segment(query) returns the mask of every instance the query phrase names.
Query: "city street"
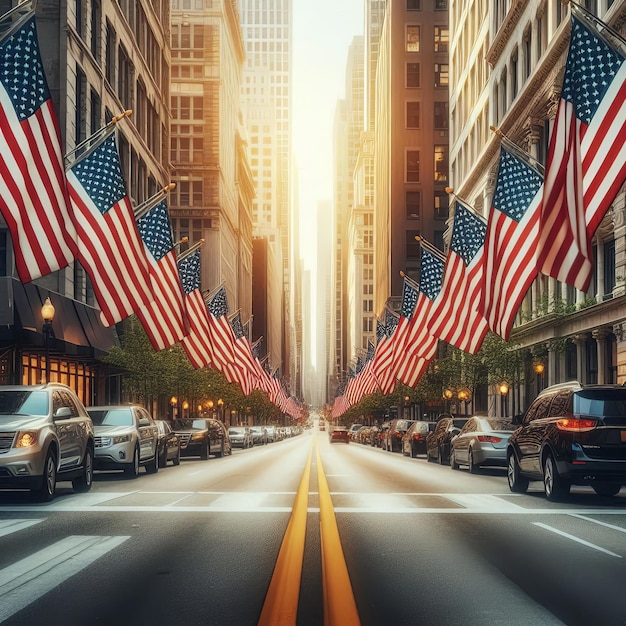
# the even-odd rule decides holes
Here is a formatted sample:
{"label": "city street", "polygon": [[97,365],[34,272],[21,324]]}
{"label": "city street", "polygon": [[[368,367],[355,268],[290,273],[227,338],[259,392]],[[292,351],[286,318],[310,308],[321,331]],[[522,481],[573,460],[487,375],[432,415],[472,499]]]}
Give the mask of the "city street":
{"label": "city street", "polygon": [[477,625],[579,624],[622,625],[626,622],[626,488],[616,498],[600,498],[589,488],[573,487],[570,500],[556,505],[545,500],[541,484],[532,483],[527,495],[511,494],[504,469],[483,470],[477,475],[357,444],[329,444],[327,433],[314,430],[293,438],[206,461],[188,459],[132,481],[114,473],[97,473],[91,492],[76,495],[69,484],[60,483],[53,503],[36,503],[23,493],[0,493],[0,622],[11,625],[44,624],[176,625],[180,624],[253,625],[259,620],[302,476],[310,468],[303,567],[297,624],[323,625],[325,607],[321,558],[319,458],[326,478],[360,622],[369,625],[440,624]]}

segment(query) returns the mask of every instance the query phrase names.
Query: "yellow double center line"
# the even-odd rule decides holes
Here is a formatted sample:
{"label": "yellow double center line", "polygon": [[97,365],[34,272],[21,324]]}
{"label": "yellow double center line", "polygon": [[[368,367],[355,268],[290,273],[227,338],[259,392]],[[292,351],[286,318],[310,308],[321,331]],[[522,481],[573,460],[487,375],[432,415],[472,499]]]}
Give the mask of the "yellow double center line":
{"label": "yellow double center line", "polygon": [[[290,519],[281,546],[272,578],[258,624],[262,626],[287,626],[296,624],[304,553],[311,462],[314,437],[300,483]],[[320,532],[322,567],[322,581],[324,608],[324,626],[358,626],[360,621],[342,548],[327,480],[322,466],[319,447],[315,446],[318,475],[320,514]]]}

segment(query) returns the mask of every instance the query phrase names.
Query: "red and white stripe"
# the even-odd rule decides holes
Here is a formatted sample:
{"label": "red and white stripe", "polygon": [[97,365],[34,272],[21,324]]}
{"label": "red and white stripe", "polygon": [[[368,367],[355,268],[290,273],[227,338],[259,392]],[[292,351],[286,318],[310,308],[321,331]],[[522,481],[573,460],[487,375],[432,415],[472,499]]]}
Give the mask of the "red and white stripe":
{"label": "red and white stripe", "polygon": [[182,339],[181,343],[190,361],[195,368],[199,369],[212,366],[212,346],[209,339],[210,329],[209,314],[205,302],[199,289],[196,289],[185,297],[185,305],[189,323],[189,333]]}

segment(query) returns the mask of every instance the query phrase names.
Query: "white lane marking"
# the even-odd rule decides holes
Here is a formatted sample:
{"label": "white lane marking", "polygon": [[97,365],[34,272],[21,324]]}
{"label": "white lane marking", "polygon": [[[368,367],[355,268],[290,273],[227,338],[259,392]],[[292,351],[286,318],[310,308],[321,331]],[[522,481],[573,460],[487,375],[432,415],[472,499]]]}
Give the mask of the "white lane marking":
{"label": "white lane marking", "polygon": [[482,494],[449,494],[444,497],[468,509],[477,510],[487,510],[491,512],[498,512],[507,513],[522,508],[517,505],[507,501],[494,495]]}
{"label": "white lane marking", "polygon": [[19,531],[39,523],[45,520],[45,517],[40,519],[21,519],[9,520],[0,522],[0,537],[8,535]]}
{"label": "white lane marking", "polygon": [[90,564],[127,540],[130,536],[70,536],[12,565],[0,570],[0,621],[5,620],[86,567]]}
{"label": "white lane marking", "polygon": [[575,536],[540,522],[533,522],[533,524],[544,529],[586,546],[607,554],[619,558],[623,558],[617,554],[605,549],[601,547],[581,539]]}
{"label": "white lane marking", "polygon": [[624,528],[603,522],[599,520],[593,519],[580,514],[576,514],[572,516],[592,523],[614,530],[621,532],[626,533],[626,528]]}

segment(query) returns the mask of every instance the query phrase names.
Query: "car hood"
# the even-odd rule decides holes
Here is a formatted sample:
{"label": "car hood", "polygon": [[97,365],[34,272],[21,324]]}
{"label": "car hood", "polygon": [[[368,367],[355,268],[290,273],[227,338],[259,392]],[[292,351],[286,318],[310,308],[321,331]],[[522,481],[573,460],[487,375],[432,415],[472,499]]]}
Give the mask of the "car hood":
{"label": "car hood", "polygon": [[38,428],[47,423],[48,418],[43,416],[8,415],[7,415],[2,415],[0,418],[0,430],[23,430],[31,428]]}
{"label": "car hood", "polygon": [[135,432],[134,427],[130,426],[118,426],[98,425],[94,425],[94,431],[96,435],[111,435],[109,436],[121,435]]}

